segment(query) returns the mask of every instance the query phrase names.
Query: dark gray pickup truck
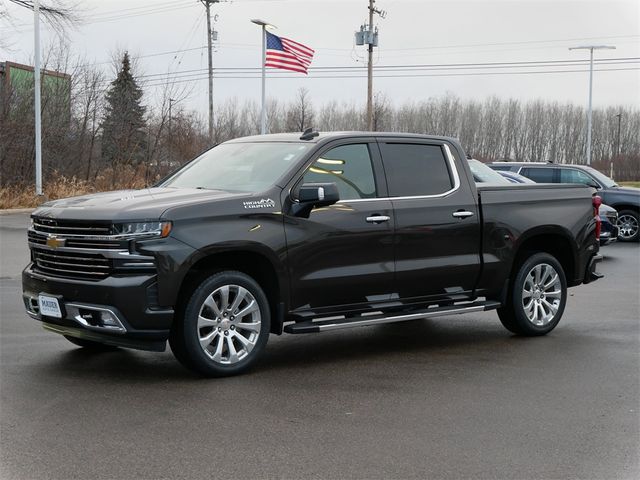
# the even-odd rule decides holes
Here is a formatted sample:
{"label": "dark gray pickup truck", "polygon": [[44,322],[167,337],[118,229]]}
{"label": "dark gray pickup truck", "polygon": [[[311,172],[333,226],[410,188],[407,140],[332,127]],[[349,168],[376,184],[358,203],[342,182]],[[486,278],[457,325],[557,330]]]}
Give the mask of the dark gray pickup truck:
{"label": "dark gray pickup truck", "polygon": [[452,138],[404,134],[307,132],[239,138],[207,151],[154,188],[89,195],[46,203],[34,212],[28,237],[32,260],[23,273],[23,295],[27,313],[50,331],[62,334],[73,343],[89,349],[124,347],[162,351],[168,341],[179,362],[204,375],[213,376],[236,374],[254,364],[264,350],[270,334],[299,334],[496,309],[503,325],[516,335],[544,335],[556,327],[565,309],[567,289],[599,278],[597,199],[588,186],[528,185],[476,186],[460,145]]}

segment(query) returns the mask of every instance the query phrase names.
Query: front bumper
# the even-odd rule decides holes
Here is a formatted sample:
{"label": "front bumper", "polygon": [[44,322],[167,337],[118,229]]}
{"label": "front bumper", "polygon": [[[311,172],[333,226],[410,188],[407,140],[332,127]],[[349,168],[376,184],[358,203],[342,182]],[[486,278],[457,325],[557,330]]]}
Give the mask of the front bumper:
{"label": "front bumper", "polygon": [[[609,224],[610,228],[607,229],[603,228],[600,235],[600,246],[604,246],[616,241],[619,234],[619,230],[617,226]],[[603,226],[604,228],[604,223]]]}
{"label": "front bumper", "polygon": [[[45,328],[59,333],[115,345],[150,350],[164,350],[174,314],[173,309],[157,306],[157,286],[155,274],[124,275],[114,275],[99,281],[91,281],[44,276],[29,265],[23,272],[22,276],[24,304],[28,314],[33,318],[42,321]],[[41,293],[57,298],[62,315],[61,319],[40,314],[38,303],[38,297]]]}

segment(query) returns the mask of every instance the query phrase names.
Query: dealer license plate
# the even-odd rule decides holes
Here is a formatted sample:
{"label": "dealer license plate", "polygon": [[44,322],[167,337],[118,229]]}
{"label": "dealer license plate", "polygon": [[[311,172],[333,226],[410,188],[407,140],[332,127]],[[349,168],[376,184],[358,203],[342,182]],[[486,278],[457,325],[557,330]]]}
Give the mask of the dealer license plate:
{"label": "dealer license plate", "polygon": [[41,294],[38,298],[39,309],[41,315],[58,318],[62,318],[62,315],[59,303],[57,298]]}

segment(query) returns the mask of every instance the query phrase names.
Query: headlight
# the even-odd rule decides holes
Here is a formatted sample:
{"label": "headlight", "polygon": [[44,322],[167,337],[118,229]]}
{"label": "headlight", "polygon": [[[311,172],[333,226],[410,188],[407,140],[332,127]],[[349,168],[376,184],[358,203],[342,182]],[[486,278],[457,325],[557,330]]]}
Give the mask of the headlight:
{"label": "headlight", "polygon": [[171,230],[172,225],[171,222],[137,222],[133,223],[113,224],[113,234],[122,237],[156,237],[163,238],[168,236]]}

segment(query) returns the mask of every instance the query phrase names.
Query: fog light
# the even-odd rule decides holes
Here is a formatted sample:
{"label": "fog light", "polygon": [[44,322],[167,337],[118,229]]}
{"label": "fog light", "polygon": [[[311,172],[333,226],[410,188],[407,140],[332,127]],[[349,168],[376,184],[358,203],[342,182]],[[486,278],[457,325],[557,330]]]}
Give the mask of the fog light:
{"label": "fog light", "polygon": [[100,312],[100,319],[103,326],[108,327],[114,327],[118,328],[120,327],[119,322],[115,319],[111,313],[102,311],[104,312]]}

